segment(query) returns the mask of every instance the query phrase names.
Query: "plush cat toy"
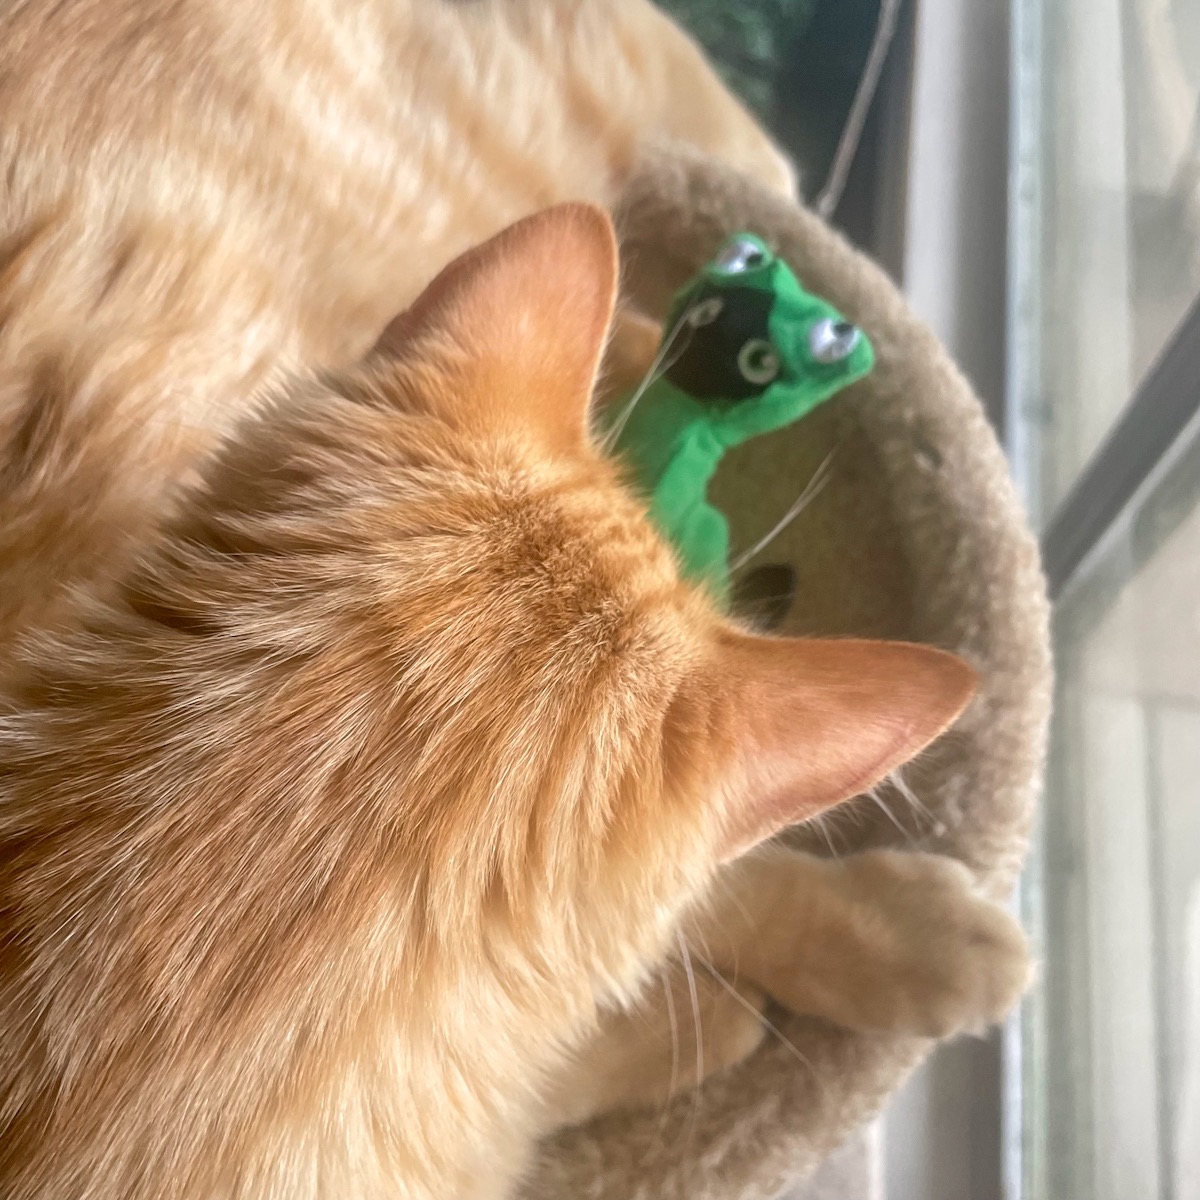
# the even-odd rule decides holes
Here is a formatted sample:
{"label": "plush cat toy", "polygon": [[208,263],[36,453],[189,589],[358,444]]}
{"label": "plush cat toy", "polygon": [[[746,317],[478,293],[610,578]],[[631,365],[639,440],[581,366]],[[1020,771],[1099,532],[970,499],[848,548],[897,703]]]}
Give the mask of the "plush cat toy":
{"label": "plush cat toy", "polygon": [[675,298],[651,381],[617,410],[610,436],[648,498],[653,519],[676,547],[684,572],[708,585],[725,604],[730,593],[727,520],[707,499],[707,487],[726,451],[749,439],[793,423],[873,368],[874,354],[866,336],[824,301],[804,291],[790,268],[755,237],[740,233],[729,240],[710,264]]}

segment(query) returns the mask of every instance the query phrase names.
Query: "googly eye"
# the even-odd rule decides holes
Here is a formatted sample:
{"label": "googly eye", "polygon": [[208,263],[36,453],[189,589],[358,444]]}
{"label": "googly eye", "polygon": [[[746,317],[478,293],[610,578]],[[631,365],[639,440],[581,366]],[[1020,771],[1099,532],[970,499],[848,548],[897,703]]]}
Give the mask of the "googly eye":
{"label": "googly eye", "polygon": [[743,345],[738,355],[738,367],[742,376],[746,381],[757,385],[768,384],[776,378],[780,369],[780,361],[777,353],[771,343],[762,339],[752,339]]}
{"label": "googly eye", "polygon": [[760,244],[748,238],[734,238],[723,247],[715,260],[715,266],[721,271],[732,274],[740,274],[760,267],[767,259],[767,255]]}
{"label": "googly eye", "polygon": [[686,313],[685,322],[694,329],[712,324],[723,310],[723,301],[718,297],[713,296],[699,301]]}
{"label": "googly eye", "polygon": [[809,332],[809,346],[813,359],[819,363],[830,364],[841,362],[851,355],[861,340],[861,330],[851,323],[825,318],[813,324]]}

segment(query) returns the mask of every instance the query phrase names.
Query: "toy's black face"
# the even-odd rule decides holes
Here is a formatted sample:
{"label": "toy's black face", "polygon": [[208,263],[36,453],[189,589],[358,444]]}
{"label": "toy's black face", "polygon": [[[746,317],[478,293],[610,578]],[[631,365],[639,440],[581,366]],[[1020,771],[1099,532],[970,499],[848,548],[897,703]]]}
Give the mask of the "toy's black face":
{"label": "toy's black face", "polygon": [[782,363],[770,337],[769,320],[775,297],[763,288],[704,284],[691,299],[682,316],[682,326],[675,335],[680,339],[681,350],[665,376],[679,390],[697,399],[714,403],[743,401],[761,396],[779,375]]}

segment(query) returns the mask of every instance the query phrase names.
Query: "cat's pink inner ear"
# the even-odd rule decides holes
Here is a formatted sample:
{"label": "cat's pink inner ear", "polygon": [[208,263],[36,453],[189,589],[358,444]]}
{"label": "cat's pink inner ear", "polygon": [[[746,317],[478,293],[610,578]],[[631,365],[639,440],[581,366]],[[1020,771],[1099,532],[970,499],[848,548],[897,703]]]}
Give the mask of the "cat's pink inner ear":
{"label": "cat's pink inner ear", "polygon": [[721,708],[720,723],[729,755],[720,786],[725,852],[732,857],[790,824],[811,817],[866,790],[926,747],[960,715],[977,689],[974,669],[952,654],[920,645],[878,641],[763,638],[728,632],[722,636],[711,678]]}
{"label": "cat's pink inner ear", "polygon": [[598,207],[572,202],[551,208],[518,222],[450,263],[408,310],[386,329],[377,347],[381,352],[420,358],[444,371],[443,403],[469,422],[517,423],[559,444],[580,441],[585,435],[589,407],[617,298],[618,250],[611,219]]}

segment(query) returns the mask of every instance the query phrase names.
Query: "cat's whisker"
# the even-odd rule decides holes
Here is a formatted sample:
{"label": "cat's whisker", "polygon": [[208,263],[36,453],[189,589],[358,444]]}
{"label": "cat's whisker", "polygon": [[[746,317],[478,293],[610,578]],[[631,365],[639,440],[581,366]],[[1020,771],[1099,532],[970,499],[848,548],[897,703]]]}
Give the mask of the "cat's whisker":
{"label": "cat's whisker", "polygon": [[741,994],[712,963],[697,954],[697,959],[710,973],[720,986],[757,1019],[762,1025],[786,1050],[793,1058],[816,1076],[816,1067],[768,1017]]}
{"label": "cat's whisker", "polygon": [[870,789],[865,793],[886,816],[907,841],[913,841],[912,831],[907,828],[898,819],[879,793],[879,786]]}
{"label": "cat's whisker", "polygon": [[[665,338],[646,375],[601,441],[602,450],[607,453],[613,449],[636,407],[650,387],[674,365],[686,350],[691,341],[692,329],[681,315]],[[682,331],[685,335],[677,348],[675,343]]]}
{"label": "cat's whisker", "polygon": [[689,948],[681,932],[676,930],[676,939],[687,981],[694,1025],[695,1047],[695,1079],[692,1089],[692,1106],[689,1115],[689,1141],[694,1137],[698,1118],[700,1091],[704,1078],[704,1056],[702,1030],[702,1023],[697,986]]}
{"label": "cat's whisker", "polygon": [[836,860],[841,857],[829,834],[829,826],[836,819],[834,814],[818,814],[808,819],[805,824],[814,827],[820,833],[830,852],[830,857]]}
{"label": "cat's whisker", "polygon": [[936,829],[939,825],[939,821],[930,810],[920,799],[912,788],[904,778],[901,768],[897,768],[892,773],[889,778],[891,784],[912,809],[928,822],[930,829]]}
{"label": "cat's whisker", "polygon": [[750,548],[733,559],[730,564],[730,571],[738,571],[775,540],[818,496],[827,484],[831,476],[831,464],[837,452],[837,447],[834,447],[820,464],[810,480],[794,503],[772,529]]}
{"label": "cat's whisker", "polygon": [[660,968],[659,975],[664,991],[668,1022],[671,1039],[671,1069],[667,1097],[660,1110],[657,1132],[660,1138],[664,1131],[670,1104],[669,1098],[675,1094],[678,1080],[680,1053],[678,1021],[674,1003],[673,991],[669,965],[664,963]]}
{"label": "cat's whisker", "polygon": [[732,905],[745,920],[745,931],[747,935],[752,934],[756,927],[756,923],[749,910],[736,894],[719,877],[714,886],[714,890],[719,887],[722,891],[724,901]]}

